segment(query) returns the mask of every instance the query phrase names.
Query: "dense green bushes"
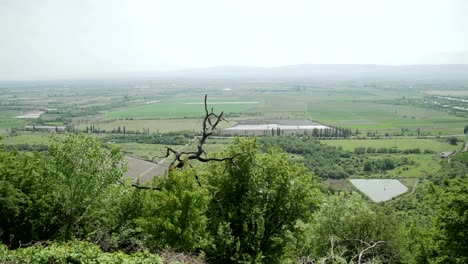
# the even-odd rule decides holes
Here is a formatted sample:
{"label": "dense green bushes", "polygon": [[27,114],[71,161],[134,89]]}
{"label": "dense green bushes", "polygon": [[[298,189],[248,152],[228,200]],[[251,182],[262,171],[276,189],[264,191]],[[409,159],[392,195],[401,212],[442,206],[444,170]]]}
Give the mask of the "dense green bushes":
{"label": "dense green bushes", "polygon": [[49,239],[55,236],[63,223],[62,215],[64,211],[62,206],[56,202],[58,199],[58,193],[51,191],[51,185],[47,178],[45,167],[46,161],[42,155],[35,153],[20,153],[16,151],[7,151],[0,146],[0,236],[2,243],[15,247],[19,245],[20,241],[24,243],[35,240]]}
{"label": "dense green bushes", "polygon": [[399,222],[386,212],[378,211],[374,211],[364,199],[358,194],[340,193],[327,197],[319,209],[313,215],[312,221],[308,223],[299,223],[299,227],[303,231],[297,241],[299,252],[302,258],[320,260],[318,263],[322,263],[326,257],[333,263],[351,263],[353,260],[357,262],[357,256],[367,248],[374,245],[371,251],[364,253],[362,259],[362,263],[398,263],[405,259],[405,235],[400,229]]}
{"label": "dense green bushes", "polygon": [[311,171],[323,178],[341,179],[346,178],[353,174],[358,173],[360,168],[356,165],[356,161],[352,158],[350,153],[346,152],[334,147],[322,144],[316,139],[305,137],[301,138],[295,137],[266,137],[260,139],[264,150],[276,145],[288,153],[296,154],[304,156],[303,164]]}
{"label": "dense green bushes", "polygon": [[[111,145],[104,145],[90,135],[68,135],[64,141],[55,140],[47,153],[24,153],[0,149],[0,236],[4,245],[0,245],[0,262],[19,263],[161,263],[160,256],[147,253],[170,250],[197,254],[211,263],[296,263],[300,261],[324,261],[338,263],[355,263],[361,253],[361,263],[466,263],[466,217],[468,194],[466,153],[455,154],[449,163],[445,161],[439,174],[423,182],[415,192],[384,204],[370,204],[358,194],[339,193],[327,196],[319,192],[318,180],[303,166],[290,162],[287,157],[276,145],[283,146],[291,152],[303,153],[309,158],[303,161],[311,171],[314,165],[321,175],[352,174],[369,166],[371,170],[387,170],[412,162],[403,158],[375,157],[367,159],[306,139],[293,139],[289,145],[281,139],[240,139],[217,157],[232,157],[224,162],[214,162],[195,167],[185,166],[183,170],[172,170],[170,175],[159,177],[143,189],[133,187],[120,179],[125,168],[120,151]],[[25,244],[38,246],[23,248]]]}
{"label": "dense green bushes", "polygon": [[159,255],[152,254],[146,251],[137,252],[132,254],[127,254],[120,252],[108,253],[104,252],[97,246],[86,242],[78,241],[74,241],[70,243],[52,243],[45,246],[41,245],[37,245],[30,247],[13,250],[9,251],[5,245],[0,245],[0,262],[13,264],[18,263],[30,263],[45,264],[54,263],[58,264],[75,263],[106,263],[111,264],[115,263],[142,264],[154,264],[163,263],[162,259]]}
{"label": "dense green bushes", "polygon": [[295,230],[294,225],[298,219],[307,222],[320,197],[317,184],[312,175],[306,172],[304,168],[288,161],[277,148],[263,154],[255,140],[239,140],[223,155],[236,157],[230,161],[209,164],[201,170],[187,168],[181,171],[173,171],[170,176],[155,178],[150,189],[139,189],[117,183],[125,167],[122,162],[122,154],[112,146],[104,146],[90,135],[73,135],[66,136],[64,141],[54,140],[46,155],[1,151],[0,160],[2,175],[0,216],[2,241],[13,248],[32,241],[83,239],[91,241],[108,251],[124,250],[130,252],[145,250],[157,251],[169,248],[186,252],[206,252],[212,262],[278,262],[286,256],[286,249]]}
{"label": "dense green bushes", "polygon": [[285,154],[276,149],[271,149],[266,153],[261,153],[255,140],[240,140],[222,155],[231,156],[241,153],[233,163],[223,163],[211,164],[206,173],[212,198],[208,212],[210,221],[209,229],[214,239],[214,246],[208,251],[215,259],[214,263],[283,263],[291,236],[295,231],[294,223],[299,220],[308,221],[311,213],[316,208],[321,197],[314,177],[303,168],[288,161]]}
{"label": "dense green bushes", "polygon": [[147,134],[114,134],[106,136],[102,139],[103,142],[126,143],[133,142],[137,143],[154,144],[177,145],[184,145],[194,138],[193,132],[182,132],[184,133],[176,132],[169,132],[171,133],[155,134],[157,133]]}

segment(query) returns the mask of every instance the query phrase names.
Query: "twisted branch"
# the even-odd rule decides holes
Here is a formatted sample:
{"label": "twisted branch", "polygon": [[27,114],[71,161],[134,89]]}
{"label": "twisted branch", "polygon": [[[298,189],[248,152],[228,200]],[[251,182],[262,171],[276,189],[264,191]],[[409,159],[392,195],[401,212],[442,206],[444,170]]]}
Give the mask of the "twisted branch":
{"label": "twisted branch", "polygon": [[207,153],[203,148],[206,141],[215,131],[220,122],[223,121],[227,122],[227,120],[223,118],[224,112],[217,114],[214,111],[212,107],[209,112],[207,102],[207,95],[205,95],[204,101],[204,105],[205,115],[202,124],[202,135],[197,139],[199,140],[196,151],[178,151],[173,149],[169,147],[166,147],[166,154],[165,159],[171,155],[175,156],[171,162],[169,166],[169,174],[172,169],[177,168],[181,169],[187,165],[189,160],[197,160],[201,162],[208,162],[215,161],[219,162],[226,161],[231,161],[240,154],[235,155],[230,157],[219,158],[213,157],[208,157]]}

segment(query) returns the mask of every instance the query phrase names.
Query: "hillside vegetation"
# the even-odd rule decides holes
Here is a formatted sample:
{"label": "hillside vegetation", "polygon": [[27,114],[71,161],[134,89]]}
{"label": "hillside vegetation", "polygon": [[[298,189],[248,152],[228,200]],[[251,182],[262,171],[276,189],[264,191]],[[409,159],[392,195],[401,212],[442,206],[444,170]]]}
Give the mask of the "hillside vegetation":
{"label": "hillside vegetation", "polygon": [[[466,253],[466,216],[468,187],[466,153],[459,154],[430,179],[423,181],[416,192],[385,204],[370,204],[358,193],[330,191],[321,187],[320,180],[305,167],[292,162],[280,148],[287,146],[278,141],[274,144],[268,140],[262,143],[255,139],[238,139],[216,157],[236,157],[222,162],[212,162],[192,168],[186,165],[183,170],[174,170],[168,175],[158,178],[144,188],[136,188],[120,180],[126,166],[122,161],[123,156],[116,146],[102,143],[92,136],[71,134],[52,142],[48,152],[44,154],[2,150],[0,154],[0,205],[0,235],[3,244],[0,248],[0,260],[9,263],[66,263],[73,261],[92,263],[159,263],[163,259],[153,254],[163,254],[168,250],[194,255],[209,263],[293,263],[324,260],[335,263],[465,263],[468,259]],[[315,145],[308,156],[317,152],[330,153],[338,164],[352,158],[340,150],[324,151],[330,147]],[[303,143],[299,141],[284,149],[296,153]],[[323,167],[320,163],[311,164],[306,166]],[[318,170],[320,177],[330,177]]]}

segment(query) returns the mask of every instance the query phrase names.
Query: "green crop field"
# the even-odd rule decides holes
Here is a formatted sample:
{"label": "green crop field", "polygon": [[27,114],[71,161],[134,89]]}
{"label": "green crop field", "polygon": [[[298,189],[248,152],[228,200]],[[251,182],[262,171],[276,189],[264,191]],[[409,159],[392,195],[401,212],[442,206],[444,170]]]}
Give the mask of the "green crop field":
{"label": "green crop field", "polygon": [[21,119],[15,118],[19,113],[18,111],[4,110],[0,110],[0,129],[2,129],[4,130],[19,127],[24,123]]}
{"label": "green crop field", "polygon": [[402,105],[393,105],[381,103],[365,102],[344,102],[322,101],[321,102],[309,103],[306,111],[310,115],[311,119],[318,120],[323,123],[338,126],[342,126],[363,131],[397,132],[404,128],[414,131],[419,128],[423,132],[430,132],[434,134],[441,132],[459,134],[463,131],[464,124],[468,123],[468,119],[450,115],[447,113],[434,110]]}
{"label": "green crop field", "polygon": [[[146,104],[128,107],[106,113],[105,117],[109,119],[140,118],[164,118],[173,117],[177,118],[190,117],[202,117],[204,113],[203,97],[199,99],[174,99],[166,100],[156,103]],[[212,107],[218,112],[224,111],[226,114],[246,112],[255,108],[260,104],[258,101],[237,99],[220,99],[216,100],[214,99],[209,101],[208,105],[211,110]],[[251,103],[235,103],[237,102],[253,102]],[[230,103],[223,104],[223,102],[228,102]]]}
{"label": "green crop field", "polygon": [[44,144],[48,145],[50,142],[51,138],[50,134],[34,133],[36,134],[30,133],[25,133],[27,132],[14,136],[8,136],[0,140],[0,144],[11,145],[23,144],[25,143],[33,145],[40,144]]}

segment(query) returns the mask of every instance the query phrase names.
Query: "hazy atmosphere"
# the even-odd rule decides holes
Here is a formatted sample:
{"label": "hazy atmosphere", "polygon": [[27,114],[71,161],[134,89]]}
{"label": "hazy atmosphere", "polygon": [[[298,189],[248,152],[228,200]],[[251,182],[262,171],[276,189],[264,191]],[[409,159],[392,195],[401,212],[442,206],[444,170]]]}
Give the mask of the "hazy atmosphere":
{"label": "hazy atmosphere", "polygon": [[0,263],[59,263],[204,264],[457,264],[468,262],[468,0],[283,0],[197,0],[0,0]]}
{"label": "hazy atmosphere", "polygon": [[304,64],[468,64],[468,1],[461,0],[445,1],[291,1],[138,1],[107,0],[103,1],[45,0],[0,0],[0,30],[2,37],[0,44],[0,80],[15,80],[86,77],[119,72],[147,72],[228,65],[272,67],[285,65]]}

